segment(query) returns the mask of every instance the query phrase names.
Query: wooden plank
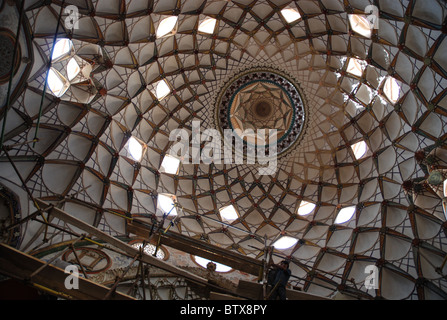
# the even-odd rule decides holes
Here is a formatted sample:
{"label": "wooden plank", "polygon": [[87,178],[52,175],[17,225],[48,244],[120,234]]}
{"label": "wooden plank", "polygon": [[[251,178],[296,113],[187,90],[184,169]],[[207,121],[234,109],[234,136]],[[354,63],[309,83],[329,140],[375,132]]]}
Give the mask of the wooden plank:
{"label": "wooden plank", "polygon": [[263,300],[263,288],[262,284],[243,280],[240,280],[237,289],[237,294],[246,298],[256,300]]}
{"label": "wooden plank", "polygon": [[287,289],[286,291],[286,295],[288,300],[332,300],[327,298],[319,296],[304,292],[300,291]]}
{"label": "wooden plank", "polygon": [[210,294],[209,299],[212,300],[247,300],[242,298],[227,294],[220,293],[214,292],[210,292]]}
{"label": "wooden plank", "polygon": [[[242,255],[220,247],[173,232],[169,231],[165,233],[161,231],[161,243],[167,246],[190,254],[199,256],[228,266],[240,271],[253,275],[258,276],[262,266],[262,262],[258,260]],[[135,221],[128,224],[127,228],[128,232],[143,238],[149,240],[150,231],[151,227]],[[160,233],[154,231],[154,236],[158,237]]]}
{"label": "wooden plank", "polygon": [[[67,289],[65,286],[65,281],[69,275],[63,270],[57,267],[50,265],[45,266],[41,271],[35,274],[32,279],[28,279],[34,272],[46,264],[46,262],[24,253],[8,246],[4,244],[0,244],[0,272],[12,278],[22,281],[29,281],[30,285],[36,284],[71,297],[76,300],[99,300],[103,298],[107,295],[109,288],[96,283],[85,278],[79,277],[79,285],[78,289]],[[118,292],[116,292],[109,297],[110,300],[135,300],[134,298]]]}
{"label": "wooden plank", "polygon": [[[132,257],[139,255],[140,251],[124,242],[105,233],[99,230],[93,226],[78,219],[57,208],[53,207],[48,210],[49,214],[68,224],[76,227],[84,231],[87,235],[91,235],[110,244],[111,245],[121,250],[125,253]],[[143,252],[141,259],[143,262],[192,281],[199,283],[206,284],[207,280],[185,270],[176,267]],[[50,207],[50,205],[40,199],[36,199],[40,207],[45,208]]]}
{"label": "wooden plank", "polygon": [[[243,280],[240,280],[237,290],[238,294],[245,297],[256,300],[263,300],[263,288],[262,284]],[[286,296],[288,300],[330,300],[330,299],[315,295],[304,292],[294,290],[286,289]]]}

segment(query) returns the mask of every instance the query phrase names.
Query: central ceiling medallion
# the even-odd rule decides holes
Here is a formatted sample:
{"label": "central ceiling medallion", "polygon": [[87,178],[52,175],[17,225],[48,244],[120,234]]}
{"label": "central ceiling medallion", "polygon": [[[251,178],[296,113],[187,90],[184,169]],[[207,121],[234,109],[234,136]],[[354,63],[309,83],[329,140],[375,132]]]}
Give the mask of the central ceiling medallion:
{"label": "central ceiling medallion", "polygon": [[[230,129],[237,132],[236,136],[244,142],[244,147],[251,146],[257,147],[261,143],[267,147],[276,142],[277,155],[283,155],[299,141],[304,132],[307,121],[307,112],[300,88],[290,77],[279,71],[267,68],[252,68],[236,75],[224,86],[217,99],[217,112],[216,116],[221,133]],[[276,135],[260,142],[255,134],[260,130],[270,131],[276,129]],[[254,135],[249,133],[254,131]]]}

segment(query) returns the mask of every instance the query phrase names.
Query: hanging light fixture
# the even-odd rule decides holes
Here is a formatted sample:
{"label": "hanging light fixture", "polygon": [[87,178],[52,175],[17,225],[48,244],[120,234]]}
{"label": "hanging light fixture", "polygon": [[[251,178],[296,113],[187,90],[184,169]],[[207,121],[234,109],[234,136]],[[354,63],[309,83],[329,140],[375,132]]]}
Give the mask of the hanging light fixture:
{"label": "hanging light fixture", "polygon": [[441,202],[444,214],[447,220],[447,170],[442,169],[438,169],[436,170],[431,170],[429,175],[426,181],[427,183],[433,191],[437,194],[440,199],[441,197]]}

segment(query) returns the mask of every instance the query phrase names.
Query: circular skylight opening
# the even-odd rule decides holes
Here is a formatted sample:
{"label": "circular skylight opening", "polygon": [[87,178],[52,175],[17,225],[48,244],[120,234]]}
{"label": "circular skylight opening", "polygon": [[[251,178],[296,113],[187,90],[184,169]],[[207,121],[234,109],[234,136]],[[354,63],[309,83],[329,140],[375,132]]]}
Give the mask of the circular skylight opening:
{"label": "circular skylight opening", "polygon": [[347,222],[351,220],[354,215],[356,211],[356,207],[354,206],[350,206],[352,207],[347,207],[340,210],[334,223],[337,224],[342,224]]}
{"label": "circular skylight opening", "polygon": [[239,217],[236,210],[233,206],[234,205],[230,205],[221,209],[220,210],[220,214],[222,219],[228,222],[232,222],[236,220]]}
{"label": "circular skylight opening", "polygon": [[69,82],[56,70],[52,68],[51,67],[48,71],[48,77],[47,82],[48,86],[51,91],[56,97],[60,97],[64,95],[64,93],[68,90],[69,86]]}
{"label": "circular skylight opening", "polygon": [[351,146],[351,148],[353,151],[354,155],[357,160],[363,157],[366,153],[368,149],[366,142],[362,141],[359,142]]}
{"label": "circular skylight opening", "polygon": [[160,210],[166,215],[170,217],[177,216],[177,211],[175,207],[174,196],[172,195],[159,194],[158,197],[157,205]]}
{"label": "circular skylight opening", "polygon": [[177,158],[170,155],[166,155],[163,160],[160,169],[160,171],[163,172],[170,174],[177,174],[179,170],[180,164],[180,159]]}
{"label": "circular skylight opening", "polygon": [[131,156],[135,161],[140,162],[142,159],[144,148],[142,144],[138,140],[133,137],[132,136],[129,140],[128,145],[128,150]]}
{"label": "circular skylight opening", "polygon": [[167,96],[171,91],[170,87],[168,85],[165,80],[162,80],[157,84],[155,94],[157,99],[160,100],[161,100]]}
{"label": "circular skylight opening", "polygon": [[80,72],[81,70],[79,66],[79,65],[75,59],[76,58],[71,58],[67,65],[67,72],[68,80],[70,81],[74,79]]}
{"label": "circular skylight opening", "polygon": [[296,21],[301,18],[301,16],[299,12],[297,10],[289,8],[290,9],[283,9],[281,12],[281,13],[286,21],[288,22],[286,23],[292,23]]}
{"label": "circular skylight opening", "polygon": [[203,258],[198,256],[194,256],[193,258],[197,264],[198,264],[204,268],[207,268],[207,266],[210,262],[215,264],[216,266],[216,270],[214,271],[218,272],[223,273],[231,271],[233,269],[230,267],[219,263]]}
{"label": "circular skylight opening", "polygon": [[309,202],[305,201],[301,201],[301,203],[298,209],[298,213],[300,216],[304,216],[308,215],[313,212],[316,206],[316,204]]}
{"label": "circular skylight opening", "polygon": [[273,246],[278,250],[285,250],[291,248],[297,244],[298,243],[298,239],[287,236],[283,236],[274,243]]}
{"label": "circular skylight opening", "polygon": [[371,28],[372,30],[371,25],[368,19],[363,15],[353,14],[349,14],[349,22],[353,31],[365,37],[370,38],[371,38],[372,33]]}
{"label": "circular skylight opening", "polygon": [[[236,74],[228,81],[222,89],[216,99],[216,112],[215,117],[216,123],[225,142],[236,153],[237,157],[249,160],[254,160],[255,156],[254,152],[256,148],[265,149],[265,158],[283,156],[297,145],[306,131],[307,123],[307,111],[299,85],[291,78],[281,71],[262,67],[254,67]],[[235,141],[233,146],[233,136]],[[232,134],[227,135],[228,131]]]}
{"label": "circular skylight opening", "polygon": [[217,21],[216,19],[212,18],[207,18],[199,25],[198,30],[200,32],[206,33],[209,34],[213,34]]}
{"label": "circular skylight opening", "polygon": [[166,36],[173,33],[175,29],[178,20],[178,16],[171,16],[162,20],[158,27],[156,34],[156,37],[159,38]]}
{"label": "circular skylight opening", "polygon": [[349,61],[348,66],[346,71],[349,73],[359,77],[362,76],[363,72],[363,68],[364,62],[361,61],[361,60],[353,58],[350,58]]}
{"label": "circular skylight opening", "polygon": [[400,92],[400,87],[396,79],[390,76],[386,79],[383,90],[385,95],[388,99],[388,100],[394,104],[399,100]]}
{"label": "circular skylight opening", "polygon": [[56,42],[56,43],[53,50],[52,59],[53,61],[61,58],[67,56],[71,52],[73,45],[72,41],[68,39],[61,39]]}

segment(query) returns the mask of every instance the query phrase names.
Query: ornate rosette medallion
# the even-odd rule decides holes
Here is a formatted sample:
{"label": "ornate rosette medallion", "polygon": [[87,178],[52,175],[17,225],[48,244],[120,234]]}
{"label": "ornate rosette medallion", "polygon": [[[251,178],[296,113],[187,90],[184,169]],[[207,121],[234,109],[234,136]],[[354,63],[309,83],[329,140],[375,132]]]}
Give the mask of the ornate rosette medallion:
{"label": "ornate rosette medallion", "polygon": [[[271,147],[276,144],[276,155],[282,155],[299,141],[305,129],[307,118],[307,113],[301,91],[292,79],[278,71],[265,68],[254,68],[237,74],[224,86],[217,99],[216,116],[219,128],[223,135],[225,130],[233,130],[235,136],[244,141],[244,156],[248,147],[265,147],[267,155]],[[260,139],[260,130],[265,130],[265,139]],[[276,130],[276,134],[272,135],[272,130]]]}

